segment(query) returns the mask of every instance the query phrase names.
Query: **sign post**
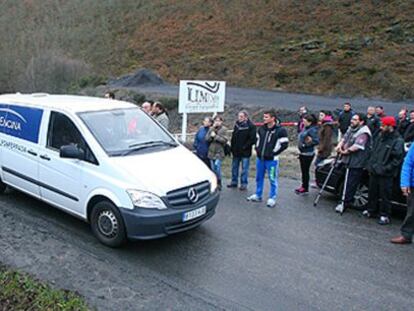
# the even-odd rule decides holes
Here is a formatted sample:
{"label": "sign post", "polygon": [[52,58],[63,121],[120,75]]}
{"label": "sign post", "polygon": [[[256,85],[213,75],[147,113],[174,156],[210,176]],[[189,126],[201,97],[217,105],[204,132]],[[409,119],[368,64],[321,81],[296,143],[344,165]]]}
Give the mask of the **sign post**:
{"label": "sign post", "polygon": [[184,142],[186,142],[186,138],[187,122],[187,113],[184,112],[183,114],[182,123],[181,140]]}
{"label": "sign post", "polygon": [[187,118],[187,113],[206,113],[210,112],[215,113],[224,111],[225,93],[225,86],[226,82],[222,81],[198,81],[180,80],[179,99],[179,113],[183,113],[182,132],[182,140],[186,142]]}

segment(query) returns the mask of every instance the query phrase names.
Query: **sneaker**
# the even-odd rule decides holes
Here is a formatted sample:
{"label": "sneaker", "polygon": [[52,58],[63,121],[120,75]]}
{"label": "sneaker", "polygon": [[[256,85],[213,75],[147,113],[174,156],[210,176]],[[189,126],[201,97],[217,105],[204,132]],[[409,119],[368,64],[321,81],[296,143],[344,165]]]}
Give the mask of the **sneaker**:
{"label": "sneaker", "polygon": [[229,184],[228,183],[227,188],[237,188],[237,184]]}
{"label": "sneaker", "polygon": [[301,188],[295,189],[295,193],[299,195],[304,195],[309,193],[310,192],[303,187],[299,187]]}
{"label": "sneaker", "polygon": [[270,208],[271,208],[275,207],[276,203],[276,199],[274,198],[269,198],[267,201],[267,202],[266,206]]}
{"label": "sneaker", "polygon": [[410,244],[412,243],[412,239],[405,238],[404,236],[399,236],[394,238],[389,242],[396,244]]}
{"label": "sneaker", "polygon": [[311,183],[310,187],[314,189],[318,189],[319,187],[316,181],[315,181]]}
{"label": "sneaker", "polygon": [[366,217],[367,218],[371,218],[372,217],[371,213],[367,210],[365,210],[362,212],[362,216]]}
{"label": "sneaker", "polygon": [[344,212],[345,208],[344,204],[341,203],[337,205],[335,209],[335,210],[337,213],[341,213],[342,214]]}
{"label": "sneaker", "polygon": [[378,222],[378,224],[382,225],[386,225],[390,224],[390,220],[389,217],[383,216],[381,216]]}
{"label": "sneaker", "polygon": [[262,198],[257,196],[256,194],[253,194],[246,198],[248,200],[246,201],[255,202],[261,202],[262,200]]}
{"label": "sneaker", "polygon": [[247,185],[241,185],[239,188],[239,190],[243,191],[247,190]]}

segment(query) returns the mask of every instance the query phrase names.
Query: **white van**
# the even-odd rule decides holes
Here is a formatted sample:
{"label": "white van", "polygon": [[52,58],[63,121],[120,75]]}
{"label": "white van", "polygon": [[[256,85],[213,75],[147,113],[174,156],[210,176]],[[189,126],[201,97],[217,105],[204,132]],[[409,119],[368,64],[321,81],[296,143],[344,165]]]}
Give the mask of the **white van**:
{"label": "white van", "polygon": [[0,192],[4,192],[8,185],[49,203],[90,223],[93,233],[103,244],[113,247],[119,246],[128,239],[153,239],[194,228],[213,216],[219,199],[216,176],[199,159],[179,143],[160,125],[135,105],[126,102],[108,99],[77,96],[38,94],[26,95],[25,94],[0,95]]}

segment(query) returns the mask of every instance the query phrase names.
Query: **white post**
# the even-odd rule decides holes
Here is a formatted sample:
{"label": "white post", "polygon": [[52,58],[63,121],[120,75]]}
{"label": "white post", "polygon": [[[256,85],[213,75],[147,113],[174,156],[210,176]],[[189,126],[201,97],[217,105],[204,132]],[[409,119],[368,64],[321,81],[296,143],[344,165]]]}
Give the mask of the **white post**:
{"label": "white post", "polygon": [[187,122],[187,113],[184,112],[183,115],[182,123],[182,127],[181,140],[184,142],[186,142],[186,138]]}

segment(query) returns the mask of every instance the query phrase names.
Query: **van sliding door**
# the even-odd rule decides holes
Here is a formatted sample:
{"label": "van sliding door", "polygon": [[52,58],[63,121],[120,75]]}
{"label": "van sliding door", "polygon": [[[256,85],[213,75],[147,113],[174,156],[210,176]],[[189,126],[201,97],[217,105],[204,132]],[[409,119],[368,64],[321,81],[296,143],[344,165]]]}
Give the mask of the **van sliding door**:
{"label": "van sliding door", "polygon": [[27,192],[39,198],[40,194],[38,183],[38,164],[39,134],[43,113],[43,109],[34,108],[2,103],[0,103],[0,130],[2,134],[0,141],[1,151],[1,169],[3,181],[22,191]]}

